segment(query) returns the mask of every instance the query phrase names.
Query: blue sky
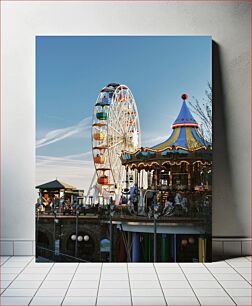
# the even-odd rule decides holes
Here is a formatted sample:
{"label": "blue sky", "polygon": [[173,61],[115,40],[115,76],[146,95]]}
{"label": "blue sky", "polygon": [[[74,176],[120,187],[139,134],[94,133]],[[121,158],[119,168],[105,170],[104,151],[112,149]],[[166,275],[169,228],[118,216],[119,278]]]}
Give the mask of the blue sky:
{"label": "blue sky", "polygon": [[212,78],[211,63],[212,57],[211,36],[147,36],[143,37],[133,36],[113,36],[109,37],[89,36],[37,36],[36,41],[36,118],[37,160],[37,184],[58,177],[81,188],[87,188],[93,168],[91,158],[90,124],[94,106],[99,90],[107,84],[113,82],[126,84],[131,90],[135,98],[139,113],[142,135],[142,145],[153,146],[169,136],[171,132],[171,125],[176,118],[181,106],[181,94],[185,92],[189,94],[189,101],[194,96],[200,100],[204,98],[208,83]]}

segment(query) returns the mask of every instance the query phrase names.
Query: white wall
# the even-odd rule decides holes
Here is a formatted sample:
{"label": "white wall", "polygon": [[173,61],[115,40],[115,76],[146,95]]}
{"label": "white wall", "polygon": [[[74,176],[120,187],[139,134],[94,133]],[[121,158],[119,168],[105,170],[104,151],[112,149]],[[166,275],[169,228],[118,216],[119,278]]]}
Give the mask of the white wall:
{"label": "white wall", "polygon": [[250,4],[232,1],[228,2],[198,2],[157,2],[88,2],[19,2],[2,2],[2,138],[2,180],[1,233],[3,239],[18,240],[34,240],[34,232],[35,168],[35,35],[94,35],[99,34],[136,35],[211,35],[218,46],[214,48],[214,70],[215,76],[214,100],[215,108],[214,185],[213,236],[250,236],[250,119],[250,86],[251,82],[250,47]]}

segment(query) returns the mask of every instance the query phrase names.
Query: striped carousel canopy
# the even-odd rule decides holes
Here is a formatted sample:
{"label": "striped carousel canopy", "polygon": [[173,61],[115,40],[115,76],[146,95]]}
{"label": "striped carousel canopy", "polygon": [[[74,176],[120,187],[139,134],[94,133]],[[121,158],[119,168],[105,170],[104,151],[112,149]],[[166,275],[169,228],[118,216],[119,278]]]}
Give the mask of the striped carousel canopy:
{"label": "striped carousel canopy", "polygon": [[172,126],[173,131],[169,138],[163,142],[152,147],[143,147],[138,149],[134,152],[123,151],[121,157],[124,162],[129,162],[135,159],[140,161],[143,159],[153,159],[167,156],[171,153],[179,153],[180,156],[184,155],[188,155],[189,152],[198,151],[204,150],[204,157],[212,155],[207,149],[211,149],[211,144],[203,138],[199,131],[199,125],[193,116],[187,105],[186,99],[189,97],[185,94],[182,95],[183,103],[181,109],[178,116],[174,122]]}
{"label": "striped carousel canopy", "polygon": [[173,131],[171,135],[168,139],[161,143],[150,148],[153,150],[161,151],[172,148],[181,149],[189,151],[193,151],[201,149],[206,148],[209,144],[202,136],[198,131],[199,125],[194,118],[192,114],[187,105],[186,100],[189,97],[185,94],[182,95],[183,103],[180,112],[178,116],[172,125]]}

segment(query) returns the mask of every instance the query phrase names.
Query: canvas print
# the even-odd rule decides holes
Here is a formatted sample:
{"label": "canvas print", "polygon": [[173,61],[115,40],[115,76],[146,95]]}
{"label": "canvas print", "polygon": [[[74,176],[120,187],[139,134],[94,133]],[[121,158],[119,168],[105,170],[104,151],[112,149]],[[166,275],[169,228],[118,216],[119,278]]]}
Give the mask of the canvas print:
{"label": "canvas print", "polygon": [[211,262],[212,207],[212,39],[208,36],[37,36],[36,41],[36,185],[37,199],[35,207],[36,229],[36,261],[41,262],[52,261],[63,262]]}

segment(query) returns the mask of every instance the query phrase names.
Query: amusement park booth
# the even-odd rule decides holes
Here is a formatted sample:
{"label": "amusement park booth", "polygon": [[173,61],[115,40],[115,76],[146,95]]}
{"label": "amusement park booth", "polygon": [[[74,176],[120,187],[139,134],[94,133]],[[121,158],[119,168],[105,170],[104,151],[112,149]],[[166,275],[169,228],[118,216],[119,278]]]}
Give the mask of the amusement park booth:
{"label": "amusement park booth", "polygon": [[[58,209],[60,213],[62,209],[67,206],[69,208],[78,204],[82,204],[83,200],[83,196],[84,190],[78,190],[73,186],[69,184],[62,182],[57,179],[52,181],[36,186],[36,189],[39,189],[39,197],[37,202],[38,208],[42,208],[42,212],[48,212],[54,209]],[[44,209],[41,207],[43,205]]]}
{"label": "amusement park booth", "polygon": [[[172,126],[172,133],[165,141],[152,147],[142,147],[134,152],[123,151],[121,157],[122,163],[125,167],[127,172],[134,172],[135,189],[134,193],[138,199],[135,203],[141,203],[141,209],[135,208],[138,213],[145,212],[145,214],[154,210],[152,216],[156,217],[156,232],[159,236],[160,250],[160,261],[211,261],[211,210],[212,196],[211,192],[212,186],[212,148],[211,143],[204,139],[199,130],[199,126],[188,107],[186,100],[188,95],[184,95],[181,109],[178,116]],[[123,230],[132,233],[132,255],[138,262],[141,240],[145,256],[149,258],[150,240],[153,235],[153,225],[146,222],[122,224]],[[143,175],[147,176],[148,186],[146,191],[142,185]],[[139,201],[142,196],[143,200]]]}

